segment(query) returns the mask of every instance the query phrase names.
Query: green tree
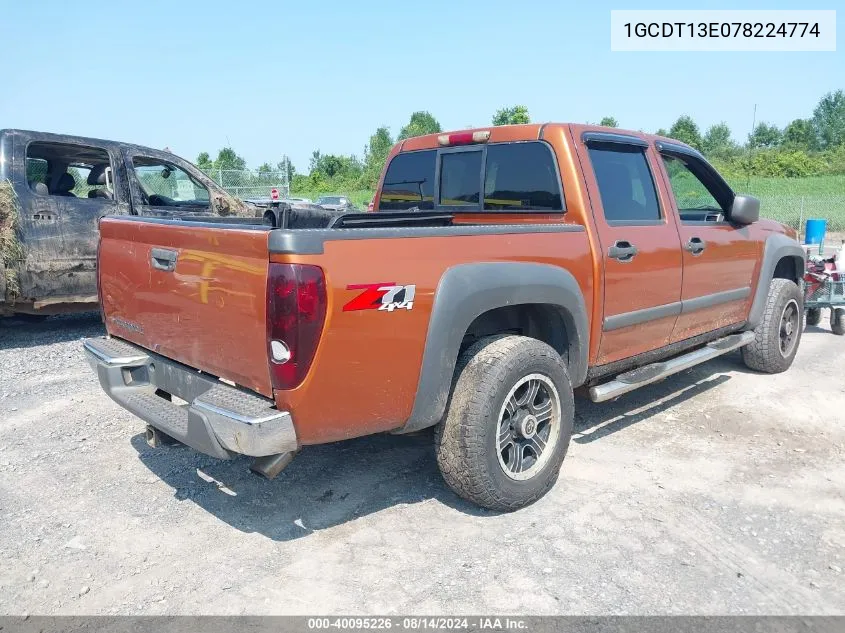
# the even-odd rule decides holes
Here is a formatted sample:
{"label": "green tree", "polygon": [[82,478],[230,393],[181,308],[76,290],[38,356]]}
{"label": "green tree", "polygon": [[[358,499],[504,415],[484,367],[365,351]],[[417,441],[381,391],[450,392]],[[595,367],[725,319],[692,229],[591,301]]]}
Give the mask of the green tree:
{"label": "green tree", "polygon": [[219,152],[213,166],[215,170],[221,170],[225,171],[230,170],[236,170],[241,171],[246,169],[246,163],[245,159],[241,157],[230,147],[223,147]]}
{"label": "green tree", "polygon": [[495,126],[530,123],[530,117],[527,107],[523,105],[517,105],[509,108],[503,108],[496,111],[491,122]]}
{"label": "green tree", "polygon": [[667,137],[669,136],[669,132],[665,129],[663,128],[659,128],[655,133],[655,135],[660,136]]}
{"label": "green tree", "polygon": [[795,119],[786,126],[783,133],[783,145],[787,148],[807,151],[817,149],[818,143],[815,128],[811,119]]}
{"label": "green tree", "polygon": [[280,172],[287,171],[288,181],[289,184],[292,183],[296,174],[296,171],[294,166],[287,155],[284,155],[282,161],[279,161],[276,165],[276,170]]}
{"label": "green tree", "polygon": [[752,149],[763,148],[773,148],[779,146],[782,140],[782,131],[775,125],[764,122],[760,122],[749,135],[748,140],[748,147]]}
{"label": "green tree", "polygon": [[361,176],[363,170],[363,166],[356,156],[350,156],[325,154],[315,151],[312,155],[310,177],[322,179],[328,181],[335,179],[342,179],[345,181],[342,185],[346,186],[354,183],[348,182]]}
{"label": "green tree", "polygon": [[827,94],[820,100],[813,113],[813,122],[821,149],[831,149],[845,143],[845,92],[839,90]]}
{"label": "green tree", "polygon": [[313,150],[309,163],[309,173],[313,173],[317,171],[322,157],[320,150]]}
{"label": "green tree", "polygon": [[744,172],[749,175],[784,178],[789,177],[805,177],[821,173],[823,166],[823,161],[802,151],[786,151],[782,149],[774,149],[764,148],[756,152],[750,152],[741,161]]}
{"label": "green tree", "polygon": [[197,156],[196,163],[197,167],[203,171],[209,174],[213,169],[213,163],[208,152],[202,152]]}
{"label": "green tree", "polygon": [[377,129],[374,134],[370,137],[369,142],[365,150],[364,169],[364,185],[367,187],[374,187],[381,173],[390,150],[394,143],[389,131],[387,127],[382,126]]}
{"label": "green tree", "polygon": [[681,115],[671,127],[669,131],[668,136],[679,141],[683,142],[692,147],[701,150],[702,140],[698,126],[690,116],[686,115]]}
{"label": "green tree", "polygon": [[409,123],[401,129],[398,138],[400,140],[423,135],[441,132],[441,127],[438,121],[428,111],[417,111],[411,115]]}
{"label": "green tree", "polygon": [[618,122],[614,117],[610,116],[606,116],[601,119],[599,125],[607,127],[617,128],[619,127]]}
{"label": "green tree", "polygon": [[736,145],[731,137],[731,132],[729,127],[725,122],[722,122],[709,126],[702,139],[701,151],[707,155],[722,154],[735,149]]}

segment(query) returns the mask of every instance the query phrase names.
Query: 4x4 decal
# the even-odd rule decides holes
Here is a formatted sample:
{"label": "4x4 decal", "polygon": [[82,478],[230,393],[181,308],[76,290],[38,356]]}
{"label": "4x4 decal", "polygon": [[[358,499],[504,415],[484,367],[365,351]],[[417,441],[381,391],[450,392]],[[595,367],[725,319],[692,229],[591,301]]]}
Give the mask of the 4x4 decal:
{"label": "4x4 decal", "polygon": [[391,312],[396,309],[412,310],[415,293],[415,285],[397,285],[392,281],[372,284],[356,284],[347,286],[347,290],[364,290],[360,294],[343,306],[343,311],[372,310],[379,310]]}

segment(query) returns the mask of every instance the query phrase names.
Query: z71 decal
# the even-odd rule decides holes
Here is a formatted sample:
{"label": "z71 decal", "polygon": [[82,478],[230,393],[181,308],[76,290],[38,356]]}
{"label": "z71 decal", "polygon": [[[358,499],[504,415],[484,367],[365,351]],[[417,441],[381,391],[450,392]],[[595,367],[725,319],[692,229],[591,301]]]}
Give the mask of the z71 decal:
{"label": "z71 decal", "polygon": [[397,309],[412,310],[415,293],[415,285],[397,285],[392,282],[371,284],[359,284],[347,286],[347,290],[364,290],[360,294],[343,306],[343,311],[372,310],[378,310],[391,312]]}

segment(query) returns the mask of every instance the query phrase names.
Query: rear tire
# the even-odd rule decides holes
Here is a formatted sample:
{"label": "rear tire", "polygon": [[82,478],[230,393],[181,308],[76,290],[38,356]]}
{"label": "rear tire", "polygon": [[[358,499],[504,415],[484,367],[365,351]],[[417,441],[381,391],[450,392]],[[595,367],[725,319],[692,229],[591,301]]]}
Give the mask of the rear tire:
{"label": "rear tire", "polygon": [[790,367],[797,352],[802,332],[803,298],[798,285],[789,279],[775,278],[771,281],[762,319],[754,331],[755,340],[742,348],[742,358],[748,368],[767,373],[781,373]]}
{"label": "rear tire", "polygon": [[841,308],[836,308],[832,310],[831,319],[831,328],[833,333],[837,335],[845,335],[845,309]]}
{"label": "rear tire", "polygon": [[574,415],[573,391],[567,369],[559,353],[543,342],[523,336],[501,335],[481,339],[463,353],[456,369],[456,377],[446,418],[436,429],[435,442],[437,461],[446,483],[461,497],[490,510],[512,511],[529,505],[544,495],[555,483],[571,437]]}
{"label": "rear tire", "polygon": [[821,308],[809,308],[805,310],[806,325],[811,326],[815,326],[819,324],[821,320]]}

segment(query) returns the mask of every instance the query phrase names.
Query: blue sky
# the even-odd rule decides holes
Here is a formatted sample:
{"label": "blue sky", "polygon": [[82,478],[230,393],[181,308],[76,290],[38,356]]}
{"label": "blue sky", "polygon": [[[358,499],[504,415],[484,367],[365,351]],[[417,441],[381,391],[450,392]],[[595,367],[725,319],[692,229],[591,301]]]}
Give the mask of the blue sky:
{"label": "blue sky", "polygon": [[[255,1],[190,3],[169,1],[69,3],[43,0],[39,2],[7,2],[3,10],[0,37],[6,51],[0,105],[0,125],[117,139],[161,148],[166,146],[188,159],[229,144],[253,166],[289,154],[300,172],[306,168],[311,151],[360,154],[374,128],[386,124],[395,135],[414,110],[430,110],[445,129],[487,125],[497,107],[525,103],[534,121],[597,121],[604,115],[616,116],[622,127],[651,131],[668,126],[681,114],[689,112],[702,127],[725,120],[738,140],[744,140],[751,126],[753,106],[757,103],[757,119],[782,125],[809,114],[823,93],[845,87],[845,10],[838,13],[837,53],[610,53],[609,40],[610,9],[680,8],[677,2],[577,2],[521,0],[386,2],[324,0],[320,2]],[[682,8],[843,9],[841,3],[825,0],[812,5],[774,0],[765,2],[689,2]]]}

